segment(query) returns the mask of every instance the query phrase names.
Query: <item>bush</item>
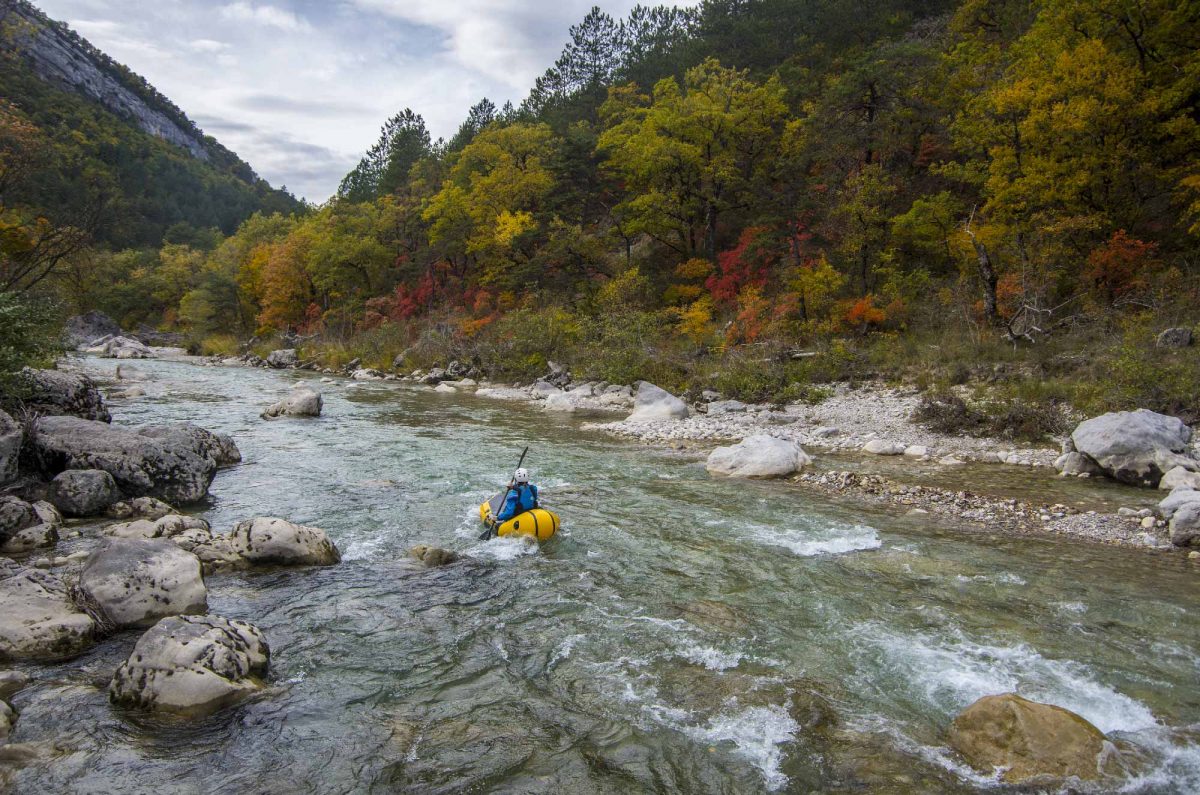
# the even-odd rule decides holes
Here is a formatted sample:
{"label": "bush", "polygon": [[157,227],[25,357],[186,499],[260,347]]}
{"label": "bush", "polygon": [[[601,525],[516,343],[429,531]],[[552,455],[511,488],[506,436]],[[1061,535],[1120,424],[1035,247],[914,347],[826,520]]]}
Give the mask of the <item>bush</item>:
{"label": "bush", "polygon": [[198,342],[198,355],[211,356],[236,356],[239,351],[239,342],[235,336],[227,334],[213,334],[205,337]]}
{"label": "bush", "polygon": [[18,381],[14,376],[24,367],[51,367],[62,350],[60,330],[61,326],[61,317],[57,306],[47,300],[10,293],[0,293],[0,394],[9,397],[17,397]]}
{"label": "bush", "polygon": [[914,420],[935,432],[949,435],[960,434],[981,435],[987,420],[984,414],[970,407],[962,398],[950,393],[936,393],[922,398],[914,414]]}

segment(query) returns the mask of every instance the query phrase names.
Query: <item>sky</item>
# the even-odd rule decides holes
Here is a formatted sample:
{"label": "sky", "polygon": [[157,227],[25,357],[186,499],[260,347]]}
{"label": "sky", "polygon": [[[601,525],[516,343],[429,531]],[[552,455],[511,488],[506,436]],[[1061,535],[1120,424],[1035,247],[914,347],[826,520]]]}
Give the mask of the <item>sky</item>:
{"label": "sky", "polygon": [[635,0],[236,0],[32,0],[50,17],[65,22],[104,52],[146,78],[204,130],[240,156],[273,185],[315,202],[325,201],[378,135],[384,120],[407,106],[423,116],[434,138],[452,136],[472,105],[485,96],[500,106],[507,100],[519,105],[536,79],[557,57],[567,40],[569,27],[581,21],[594,3],[615,17],[625,17]]}

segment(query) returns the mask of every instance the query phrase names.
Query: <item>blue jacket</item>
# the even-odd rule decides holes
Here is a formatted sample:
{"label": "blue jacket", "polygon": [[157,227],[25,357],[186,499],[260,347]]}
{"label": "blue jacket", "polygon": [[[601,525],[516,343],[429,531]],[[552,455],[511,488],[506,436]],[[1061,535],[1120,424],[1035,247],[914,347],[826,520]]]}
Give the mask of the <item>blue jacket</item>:
{"label": "blue jacket", "polygon": [[504,504],[496,518],[502,522],[512,518],[519,513],[530,510],[538,506],[538,491],[536,486],[532,484],[514,486],[508,491]]}

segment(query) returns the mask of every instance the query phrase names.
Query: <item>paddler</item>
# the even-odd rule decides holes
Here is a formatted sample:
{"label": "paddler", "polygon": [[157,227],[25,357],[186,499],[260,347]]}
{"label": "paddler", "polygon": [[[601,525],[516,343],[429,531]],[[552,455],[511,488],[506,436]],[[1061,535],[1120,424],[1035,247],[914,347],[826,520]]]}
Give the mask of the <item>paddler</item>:
{"label": "paddler", "polygon": [[519,468],[514,472],[513,485],[507,492],[504,503],[496,517],[497,522],[502,523],[521,513],[539,507],[537,486],[531,483],[528,471],[524,468]]}

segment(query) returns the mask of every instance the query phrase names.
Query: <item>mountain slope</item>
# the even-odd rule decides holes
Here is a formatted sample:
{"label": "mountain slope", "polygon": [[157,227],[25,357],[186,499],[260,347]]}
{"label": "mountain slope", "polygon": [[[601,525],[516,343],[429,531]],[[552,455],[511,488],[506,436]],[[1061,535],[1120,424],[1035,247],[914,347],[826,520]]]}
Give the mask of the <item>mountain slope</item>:
{"label": "mountain slope", "polygon": [[3,199],[36,207],[57,222],[69,223],[98,212],[97,239],[119,247],[157,245],[168,228],[181,223],[196,228],[216,227],[228,233],[255,210],[293,212],[303,205],[258,177],[250,166],[201,130],[182,111],[139,76],[101,52],[61,23],[52,21],[25,0],[0,0],[0,94],[37,129],[48,154],[37,174]]}

